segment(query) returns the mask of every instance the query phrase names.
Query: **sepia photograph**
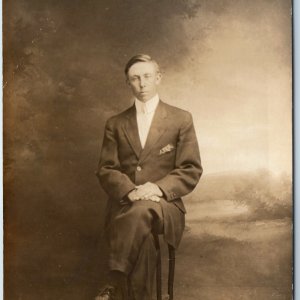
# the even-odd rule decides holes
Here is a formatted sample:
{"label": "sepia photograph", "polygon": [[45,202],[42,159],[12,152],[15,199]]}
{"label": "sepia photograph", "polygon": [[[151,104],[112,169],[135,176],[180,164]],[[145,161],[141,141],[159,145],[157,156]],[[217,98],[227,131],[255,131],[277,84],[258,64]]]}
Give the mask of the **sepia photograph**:
{"label": "sepia photograph", "polygon": [[284,0],[84,0],[3,0],[3,177],[4,239],[4,300],[289,300],[293,298],[293,156],[292,1]]}

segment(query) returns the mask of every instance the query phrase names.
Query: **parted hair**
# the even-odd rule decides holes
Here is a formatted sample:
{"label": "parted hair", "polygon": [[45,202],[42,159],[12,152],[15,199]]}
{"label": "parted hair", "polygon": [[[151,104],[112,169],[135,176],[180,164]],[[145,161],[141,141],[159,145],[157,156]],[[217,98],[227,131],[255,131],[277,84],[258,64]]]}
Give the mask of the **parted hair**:
{"label": "parted hair", "polygon": [[142,62],[149,62],[153,63],[156,67],[158,72],[159,72],[159,67],[156,61],[152,59],[149,55],[145,54],[138,54],[134,56],[127,62],[127,63],[125,67],[125,75],[127,76],[129,70],[131,66],[135,64],[135,63]]}

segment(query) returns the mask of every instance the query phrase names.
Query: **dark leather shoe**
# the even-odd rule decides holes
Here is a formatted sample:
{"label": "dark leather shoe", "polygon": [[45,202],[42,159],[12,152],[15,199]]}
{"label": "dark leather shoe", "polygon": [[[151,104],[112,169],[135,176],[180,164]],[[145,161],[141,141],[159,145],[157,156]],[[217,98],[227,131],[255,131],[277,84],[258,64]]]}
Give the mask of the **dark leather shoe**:
{"label": "dark leather shoe", "polygon": [[117,300],[117,296],[116,287],[115,287],[111,285],[107,285],[103,287],[103,288],[100,292],[96,297],[95,300]]}

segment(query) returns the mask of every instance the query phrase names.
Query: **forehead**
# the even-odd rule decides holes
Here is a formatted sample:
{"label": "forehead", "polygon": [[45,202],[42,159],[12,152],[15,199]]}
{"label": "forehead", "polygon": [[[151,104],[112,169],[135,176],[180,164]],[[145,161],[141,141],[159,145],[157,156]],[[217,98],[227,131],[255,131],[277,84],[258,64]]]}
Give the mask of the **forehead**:
{"label": "forehead", "polygon": [[156,65],[152,62],[138,62],[134,64],[129,68],[128,73],[129,76],[141,75],[149,73],[155,73],[156,71]]}

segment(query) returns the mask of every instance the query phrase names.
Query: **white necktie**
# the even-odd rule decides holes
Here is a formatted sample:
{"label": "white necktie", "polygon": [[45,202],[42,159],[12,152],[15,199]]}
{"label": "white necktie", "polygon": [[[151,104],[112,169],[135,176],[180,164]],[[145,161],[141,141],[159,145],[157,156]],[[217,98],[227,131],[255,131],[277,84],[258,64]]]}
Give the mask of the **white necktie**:
{"label": "white necktie", "polygon": [[139,115],[138,117],[138,121],[139,135],[142,147],[143,148],[144,148],[147,138],[150,129],[151,123],[151,114],[147,113],[145,109],[145,105],[142,106],[142,111]]}

